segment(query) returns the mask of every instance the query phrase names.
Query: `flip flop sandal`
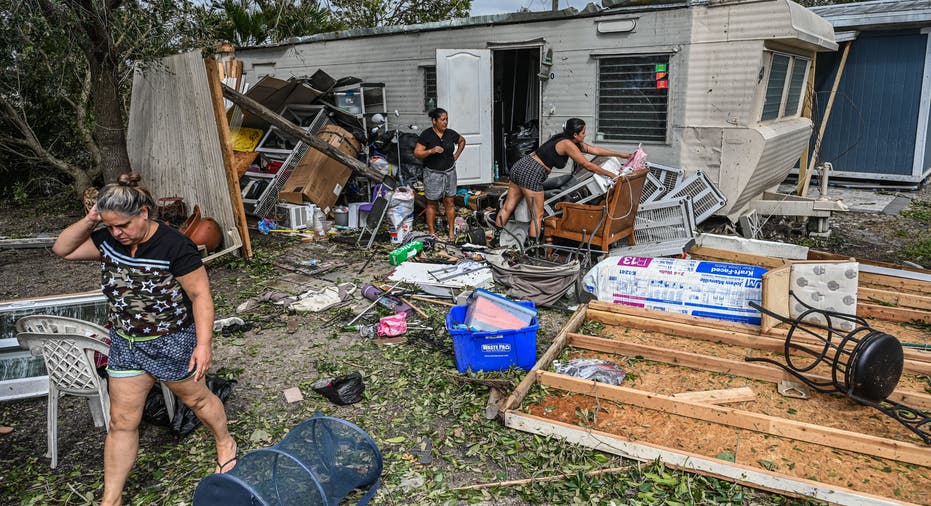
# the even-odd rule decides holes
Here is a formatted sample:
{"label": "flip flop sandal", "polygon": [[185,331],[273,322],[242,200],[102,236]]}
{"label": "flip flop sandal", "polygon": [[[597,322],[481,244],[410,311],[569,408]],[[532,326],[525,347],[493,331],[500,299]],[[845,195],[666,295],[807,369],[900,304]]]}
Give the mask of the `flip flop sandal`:
{"label": "flip flop sandal", "polygon": [[[238,462],[238,443],[234,449],[234,456],[222,463],[217,459],[217,469],[214,474],[224,474],[232,470]],[[227,470],[227,465],[229,467]]]}

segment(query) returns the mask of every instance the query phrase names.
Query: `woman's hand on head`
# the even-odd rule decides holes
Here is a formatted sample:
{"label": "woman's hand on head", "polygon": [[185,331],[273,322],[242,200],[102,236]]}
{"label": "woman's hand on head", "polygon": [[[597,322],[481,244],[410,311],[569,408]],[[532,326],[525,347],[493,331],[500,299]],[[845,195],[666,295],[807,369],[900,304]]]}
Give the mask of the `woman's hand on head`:
{"label": "woman's hand on head", "polygon": [[96,205],[96,204],[86,213],[85,219],[86,219],[95,224],[100,222],[101,218]]}

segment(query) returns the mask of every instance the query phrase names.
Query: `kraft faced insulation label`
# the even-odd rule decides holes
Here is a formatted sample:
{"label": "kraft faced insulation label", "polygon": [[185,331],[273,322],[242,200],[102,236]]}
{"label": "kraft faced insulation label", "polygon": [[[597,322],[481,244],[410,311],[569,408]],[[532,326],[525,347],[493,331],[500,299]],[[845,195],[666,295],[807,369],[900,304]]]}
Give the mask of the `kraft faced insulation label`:
{"label": "kraft faced insulation label", "polygon": [[760,312],[747,305],[751,302],[762,303],[762,276],[768,269],[755,266],[718,262],[664,258],[626,257],[610,257],[600,262],[587,273],[583,279],[585,289],[596,296],[599,301],[616,303],[648,309],[754,324],[759,324],[761,320]]}

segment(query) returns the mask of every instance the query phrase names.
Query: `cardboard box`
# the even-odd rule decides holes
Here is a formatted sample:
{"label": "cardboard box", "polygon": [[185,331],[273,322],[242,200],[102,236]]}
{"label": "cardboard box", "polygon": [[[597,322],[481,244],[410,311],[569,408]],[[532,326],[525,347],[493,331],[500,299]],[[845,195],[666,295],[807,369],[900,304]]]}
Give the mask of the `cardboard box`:
{"label": "cardboard box", "polygon": [[[305,201],[311,202],[328,214],[335,203],[352,173],[352,169],[315,149],[310,149],[286,181],[279,195],[280,200],[300,205]],[[337,148],[348,156],[356,158],[362,145],[347,131],[336,125],[327,125],[322,128],[317,136],[322,140]]]}

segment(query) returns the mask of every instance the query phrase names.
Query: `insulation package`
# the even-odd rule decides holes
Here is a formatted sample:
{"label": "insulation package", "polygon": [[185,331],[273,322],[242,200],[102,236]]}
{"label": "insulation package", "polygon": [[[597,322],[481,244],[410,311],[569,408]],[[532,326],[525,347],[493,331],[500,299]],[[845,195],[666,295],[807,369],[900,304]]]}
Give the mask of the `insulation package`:
{"label": "insulation package", "polygon": [[599,301],[621,304],[653,310],[664,311],[745,323],[760,324],[761,314],[747,304],[750,302],[762,303],[762,276],[767,269],[755,266],[708,261],[622,256],[614,256],[601,261],[588,272],[583,279],[584,289],[596,296]]}

